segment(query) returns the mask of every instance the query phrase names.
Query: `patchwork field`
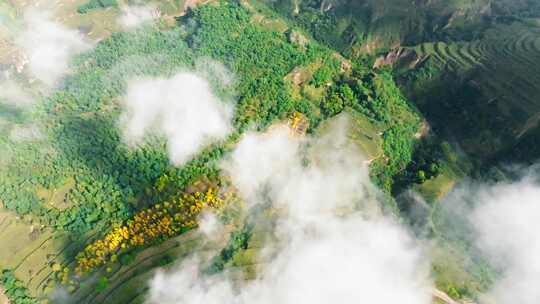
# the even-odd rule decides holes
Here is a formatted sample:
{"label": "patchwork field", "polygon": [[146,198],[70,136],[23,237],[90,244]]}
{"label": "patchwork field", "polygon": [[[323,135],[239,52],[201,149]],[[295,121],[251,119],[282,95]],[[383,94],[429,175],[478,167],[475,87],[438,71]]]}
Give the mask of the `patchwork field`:
{"label": "patchwork field", "polygon": [[[221,247],[227,242],[228,230],[222,230],[222,237],[218,238],[219,241],[210,243],[205,241],[205,237],[198,232],[194,231],[166,241],[156,246],[148,248],[137,253],[136,257],[126,265],[117,265],[108,270],[104,267],[96,270],[88,280],[88,282],[81,282],[80,287],[69,299],[67,303],[142,303],[146,292],[148,288],[148,283],[158,269],[165,270],[180,266],[185,257],[195,256],[206,257],[216,254]],[[93,282],[105,279],[107,283],[97,288]]]}
{"label": "patchwork field", "polygon": [[[190,232],[168,240],[158,245],[139,250],[133,258],[123,263],[114,264],[113,269],[103,265],[82,281],[67,280],[64,285],[59,285],[60,276],[67,268],[75,266],[75,255],[96,238],[95,234],[91,233],[84,237],[70,238],[68,234],[37,226],[25,222],[13,214],[6,211],[0,211],[0,242],[3,246],[0,252],[0,269],[12,269],[17,279],[21,281],[28,290],[31,296],[39,300],[60,297],[61,303],[141,303],[146,290],[148,282],[158,268],[176,267],[186,257],[196,255],[202,257],[215,255],[227,242],[231,227],[221,231],[222,236],[211,242],[205,241],[205,237],[196,231]],[[106,284],[101,287],[96,287],[98,280],[106,280]],[[63,296],[61,291],[63,287],[70,293],[70,297]],[[57,296],[50,293],[56,290]]]}
{"label": "patchwork field", "polygon": [[[79,241],[70,240],[67,234],[55,232],[48,228],[44,228],[37,224],[34,225],[24,221],[12,213],[5,211],[0,211],[0,241],[3,247],[0,253],[0,268],[13,270],[18,279],[24,283],[29,288],[31,295],[38,298],[44,295],[47,290],[48,284],[54,281],[54,273],[52,267],[53,264],[58,263],[62,264],[70,260],[83,243],[79,243]],[[81,242],[85,242],[82,238]]]}

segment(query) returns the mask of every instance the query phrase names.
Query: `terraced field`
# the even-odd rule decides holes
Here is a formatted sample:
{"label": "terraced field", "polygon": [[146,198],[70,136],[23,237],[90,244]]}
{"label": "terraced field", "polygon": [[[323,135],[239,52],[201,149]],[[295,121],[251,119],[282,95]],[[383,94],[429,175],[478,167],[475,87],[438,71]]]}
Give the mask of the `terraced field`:
{"label": "terraced field", "polygon": [[[540,57],[540,27],[532,26],[528,23],[516,22],[506,25],[500,24],[487,31],[482,39],[469,42],[446,42],[426,43],[410,48],[414,50],[420,58],[429,59],[432,64],[444,74],[447,80],[449,75],[462,84],[473,90],[478,92],[479,97],[474,99],[474,104],[464,105],[476,109],[477,114],[490,113],[489,123],[474,123],[474,116],[467,127],[477,128],[476,135],[463,142],[472,151],[479,154],[490,153],[501,150],[517,141],[528,131],[536,126],[539,120],[540,106],[540,68],[538,64]],[[444,90],[444,83],[438,88]]]}
{"label": "terraced field", "polygon": [[[94,9],[85,14],[81,14],[77,12],[78,7],[88,2],[88,0],[81,0],[63,1],[53,6],[47,5],[51,3],[45,1],[33,0],[29,1],[23,0],[13,0],[0,3],[0,19],[2,23],[0,27],[0,66],[11,64],[19,60],[17,50],[12,41],[13,37],[10,37],[9,31],[16,32],[20,30],[21,22],[17,21],[17,18],[21,18],[27,9],[46,10],[54,11],[54,21],[62,24],[74,29],[76,28],[85,34],[90,41],[99,41],[109,36],[113,32],[122,30],[117,20],[122,13],[122,9],[110,7],[105,9]],[[165,23],[172,24],[176,22],[174,17],[183,14],[187,6],[193,5],[198,1],[172,0],[164,0],[156,4],[156,8],[159,13],[161,18]],[[118,1],[121,7],[126,6],[129,1]]]}
{"label": "terraced field", "polygon": [[10,248],[4,248],[0,253],[0,268],[12,269],[19,280],[21,280],[29,290],[31,295],[37,298],[43,297],[46,293],[50,291],[50,285],[55,279],[55,272],[52,265],[59,264],[69,264],[77,252],[81,250],[85,243],[93,238],[93,233],[79,239],[73,239],[66,233],[55,231],[49,228],[43,228],[38,225],[34,225],[17,217],[13,214],[0,209],[0,243]]}
{"label": "terraced field", "polygon": [[175,264],[171,264],[173,260],[180,262],[186,257],[196,254],[200,256],[206,256],[214,254],[227,242],[228,230],[224,230],[221,238],[216,242],[205,242],[202,234],[196,231],[191,232],[168,240],[159,245],[148,248],[137,254],[136,258],[128,264],[124,265],[115,265],[112,271],[108,272],[105,266],[98,270],[88,279],[90,282],[95,281],[98,277],[107,278],[108,284],[103,290],[96,290],[95,285],[82,282],[79,288],[68,301],[68,303],[142,303],[145,294],[148,288],[148,282],[153,276],[158,267],[172,268]]}
{"label": "terraced field", "polygon": [[[11,213],[0,211],[0,243],[4,246],[9,246],[9,249],[0,251],[0,267],[14,270],[17,279],[21,280],[32,296],[38,299],[44,299],[57,293],[61,296],[63,287],[69,291],[74,288],[73,294],[68,297],[62,297],[62,303],[142,303],[149,279],[153,276],[158,266],[173,267],[172,261],[181,262],[184,257],[195,255],[208,258],[215,255],[226,244],[232,226],[222,230],[221,235],[216,241],[208,242],[200,232],[193,231],[168,240],[157,246],[150,247],[139,252],[132,261],[126,264],[118,263],[114,264],[111,269],[107,270],[107,266],[103,266],[91,275],[78,282],[77,278],[71,277],[72,282],[54,291],[58,284],[57,276],[63,269],[55,269],[55,265],[73,267],[75,262],[74,256],[82,250],[84,246],[92,241],[97,236],[91,233],[84,237],[75,239],[64,233],[47,229],[42,229],[24,221]],[[105,277],[108,283],[104,290],[97,290],[96,281]]]}

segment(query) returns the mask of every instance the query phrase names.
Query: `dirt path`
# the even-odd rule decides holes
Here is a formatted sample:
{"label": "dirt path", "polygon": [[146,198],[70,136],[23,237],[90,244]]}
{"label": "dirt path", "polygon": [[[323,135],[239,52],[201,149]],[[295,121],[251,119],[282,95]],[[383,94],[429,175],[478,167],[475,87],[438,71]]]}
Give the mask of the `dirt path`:
{"label": "dirt path", "polygon": [[0,304],[9,304],[9,300],[5,294],[4,295],[4,291],[0,286]]}
{"label": "dirt path", "polygon": [[184,10],[187,10],[189,8],[195,8],[197,5],[206,3],[209,0],[186,0],[184,4]]}
{"label": "dirt path", "polygon": [[454,300],[444,292],[440,290],[436,289],[433,289],[432,294],[434,299],[437,299],[447,304],[476,304],[474,303],[469,303],[471,302],[463,303],[459,302]]}

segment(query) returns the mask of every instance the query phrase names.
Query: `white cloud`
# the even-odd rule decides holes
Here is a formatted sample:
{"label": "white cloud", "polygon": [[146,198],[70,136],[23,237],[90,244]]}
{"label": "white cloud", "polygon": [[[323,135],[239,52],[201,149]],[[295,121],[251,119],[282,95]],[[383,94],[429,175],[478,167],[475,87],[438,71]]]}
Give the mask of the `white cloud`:
{"label": "white cloud", "polygon": [[247,133],[238,144],[229,161],[223,164],[223,168],[232,178],[236,187],[238,187],[248,202],[252,203],[256,202],[256,196],[264,185],[272,181],[272,177],[276,177],[283,176],[291,168],[296,165],[296,157],[299,152],[300,145],[300,141],[296,140],[289,136],[289,129],[285,126],[277,126],[266,134]]}
{"label": "white cloud", "polygon": [[219,234],[218,232],[223,229],[223,225],[218,218],[214,213],[207,212],[203,212],[199,218],[198,223],[199,221],[199,230],[204,234],[207,239],[216,239]]}
{"label": "white cloud", "polygon": [[122,8],[122,15],[119,17],[118,22],[124,29],[132,29],[154,20],[160,17],[160,13],[158,9],[150,4],[146,6],[127,6]]}
{"label": "white cloud", "polygon": [[479,205],[471,215],[471,220],[478,236],[477,243],[480,248],[490,259],[497,268],[502,271],[501,277],[493,286],[487,297],[500,304],[533,304],[540,303],[540,186],[527,177],[522,181],[512,184],[502,184],[484,188],[478,193],[477,198]]}
{"label": "white cloud", "polygon": [[190,159],[205,146],[213,141],[223,139],[232,131],[231,123],[233,109],[230,105],[218,99],[213,93],[207,81],[193,73],[182,72],[169,79],[153,78],[140,78],[129,81],[128,85],[127,94],[124,99],[125,110],[120,119],[124,139],[128,144],[133,145],[141,144],[148,135],[164,136],[167,140],[170,159],[176,165],[181,165]]}
{"label": "white cloud", "polygon": [[22,49],[28,58],[28,64],[30,73],[36,78],[50,86],[56,85],[58,81],[69,69],[69,60],[74,55],[90,48],[90,46],[79,32],[68,28],[56,22],[52,21],[52,13],[45,11],[38,11],[35,9],[30,9],[25,12],[24,17],[25,29],[15,41]]}
{"label": "white cloud", "polygon": [[19,107],[24,107],[30,105],[33,101],[33,97],[27,92],[23,89],[13,80],[8,79],[0,82],[0,102],[9,105]]}
{"label": "white cloud", "polygon": [[347,303],[389,304],[393,303],[424,304],[431,303],[431,288],[428,265],[419,247],[406,230],[389,217],[382,216],[372,193],[373,189],[367,174],[367,168],[357,150],[350,145],[345,135],[348,119],[342,118],[336,121],[328,134],[320,139],[296,139],[284,126],[273,127],[265,134],[249,133],[245,135],[223,167],[239,190],[241,195],[253,205],[266,198],[271,200],[280,215],[275,230],[270,232],[278,238],[277,243],[268,244],[266,250],[277,249],[276,255],[266,264],[262,264],[255,280],[243,282],[239,287],[227,273],[210,276],[201,275],[197,261],[191,260],[183,264],[181,268],[170,273],[159,272],[150,284],[149,303],[216,303],[231,303],[235,304],[254,303],[306,304]]}

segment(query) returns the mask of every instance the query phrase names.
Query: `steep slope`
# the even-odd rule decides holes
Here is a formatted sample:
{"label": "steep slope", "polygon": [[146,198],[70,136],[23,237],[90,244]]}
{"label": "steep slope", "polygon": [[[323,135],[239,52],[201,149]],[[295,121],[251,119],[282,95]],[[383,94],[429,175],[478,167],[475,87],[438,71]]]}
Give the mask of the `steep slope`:
{"label": "steep slope", "polygon": [[408,58],[403,58],[396,64],[400,66],[402,83],[411,97],[415,101],[439,134],[456,139],[464,150],[472,156],[486,160],[516,144],[532,129],[537,126],[540,112],[539,88],[540,68],[537,63],[540,58],[540,28],[520,20],[509,24],[498,25],[486,31],[481,39],[471,41],[424,43],[418,46],[404,49],[413,51],[414,55]]}
{"label": "steep slope", "polygon": [[[536,128],[540,111],[538,79],[540,71],[539,59],[540,7],[538,1],[481,0],[471,1],[407,1],[395,0],[373,1],[295,1],[284,0],[271,3],[275,8],[290,20],[301,26],[314,37],[350,57],[373,63],[372,54],[384,56],[376,62],[375,66],[392,65],[406,94],[416,103],[436,132],[447,140],[454,141],[468,154],[481,163],[486,164],[506,153],[520,142],[528,132]],[[537,153],[530,156],[528,161],[538,157]],[[530,134],[527,141],[533,141]]]}
{"label": "steep slope", "polygon": [[336,1],[303,1],[281,0],[279,1],[268,1],[280,12],[305,27],[317,38],[328,43],[340,51],[357,55],[376,52],[380,49],[393,48],[402,45],[410,45],[434,39],[462,38],[473,37],[478,31],[478,25],[482,24],[484,16],[491,16],[491,0],[459,1],[436,0],[432,1],[384,0],[382,1],[368,0],[352,1],[348,0]]}

